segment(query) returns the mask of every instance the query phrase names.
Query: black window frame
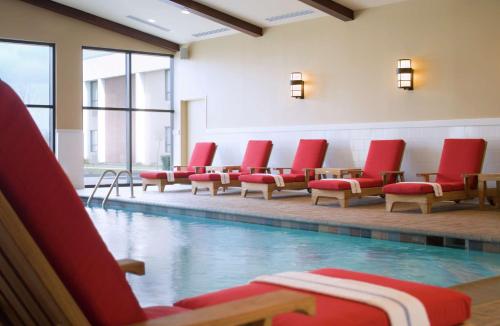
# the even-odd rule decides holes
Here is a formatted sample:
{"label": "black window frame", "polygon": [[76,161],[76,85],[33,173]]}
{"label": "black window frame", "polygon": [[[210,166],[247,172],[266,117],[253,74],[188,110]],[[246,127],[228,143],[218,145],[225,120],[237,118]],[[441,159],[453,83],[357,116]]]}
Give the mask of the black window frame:
{"label": "black window frame", "polygon": [[49,122],[50,122],[49,129],[50,129],[49,136],[49,146],[55,154],[56,148],[56,101],[57,103],[56,94],[56,68],[56,44],[48,42],[32,41],[13,39],[0,38],[0,42],[42,46],[46,46],[51,48],[51,52],[50,69],[52,75],[50,81],[50,100],[51,104],[48,105],[25,103],[26,108],[31,108],[50,109],[51,115]]}
{"label": "black window frame", "polygon": [[[128,113],[126,119],[126,134],[127,162],[126,167],[133,175],[133,142],[132,121],[134,112],[170,113],[170,123],[173,132],[173,124],[174,120],[173,116],[174,112],[173,105],[174,102],[173,91],[174,56],[170,54],[166,54],[140,51],[129,50],[88,46],[82,46],[81,51],[88,50],[110,52],[121,53],[125,54],[125,59],[126,67],[125,71],[126,83],[126,107],[109,107],[82,106],[82,110],[111,111],[119,111]],[[169,72],[170,70],[170,82],[167,86],[168,90],[166,92],[170,93],[170,109],[140,109],[133,107],[132,60],[132,55],[147,55],[168,57],[171,59]],[[173,156],[174,146],[172,143],[171,148],[171,156]],[[83,70],[83,56],[82,58],[82,72]],[[88,187],[92,185],[84,185]]]}

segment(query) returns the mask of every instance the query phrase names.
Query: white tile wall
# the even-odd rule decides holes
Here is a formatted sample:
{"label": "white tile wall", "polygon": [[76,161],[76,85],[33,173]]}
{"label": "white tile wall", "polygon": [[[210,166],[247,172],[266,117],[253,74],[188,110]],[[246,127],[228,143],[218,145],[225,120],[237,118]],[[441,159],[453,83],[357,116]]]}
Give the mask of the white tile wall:
{"label": "white tile wall", "polygon": [[415,180],[415,173],[425,171],[431,172],[437,170],[441,151],[443,139],[448,138],[484,138],[489,142],[483,171],[490,172],[500,172],[500,118],[486,119],[455,120],[435,121],[418,121],[386,123],[304,126],[293,126],[270,128],[231,128],[207,129],[194,141],[214,141],[219,145],[214,162],[215,165],[240,163],[245,149],[246,143],[249,139],[269,139],[273,141],[274,146],[270,161],[270,166],[290,166],[295,152],[298,140],[302,138],[326,138],[330,144],[324,165],[338,167],[363,167],[369,144],[371,139],[404,139],[407,143],[402,169],[406,172],[407,180]]}

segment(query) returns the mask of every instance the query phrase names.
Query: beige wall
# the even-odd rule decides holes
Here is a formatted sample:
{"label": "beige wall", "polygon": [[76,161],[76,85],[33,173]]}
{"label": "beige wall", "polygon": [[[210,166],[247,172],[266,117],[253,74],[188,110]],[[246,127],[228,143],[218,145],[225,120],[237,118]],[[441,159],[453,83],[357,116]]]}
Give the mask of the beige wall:
{"label": "beige wall", "polygon": [[0,0],[0,38],[7,38],[34,41],[50,42],[56,44],[56,129],[82,129],[82,46],[90,46],[133,50],[160,53],[169,53],[165,50],[131,38],[42,9],[17,0]]}
{"label": "beige wall", "polygon": [[[191,45],[191,60],[176,60],[176,84],[177,100],[207,97],[209,128],[320,124],[363,122],[429,120],[500,117],[500,0],[411,0],[397,4],[385,6],[358,12],[354,21],[346,23],[329,17],[267,29],[263,38],[253,38],[242,34],[199,42]],[[415,71],[415,91],[405,91],[396,88],[396,71],[397,58],[413,58]],[[304,72],[306,81],[306,100],[296,100],[289,97],[289,74],[292,70]]]}

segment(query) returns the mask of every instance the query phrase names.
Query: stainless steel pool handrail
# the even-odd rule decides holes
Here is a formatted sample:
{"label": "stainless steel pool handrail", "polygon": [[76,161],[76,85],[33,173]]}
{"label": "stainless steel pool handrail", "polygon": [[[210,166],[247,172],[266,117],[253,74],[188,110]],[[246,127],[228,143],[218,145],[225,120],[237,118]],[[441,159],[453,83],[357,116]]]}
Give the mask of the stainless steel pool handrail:
{"label": "stainless steel pool handrail", "polygon": [[121,175],[123,174],[127,174],[129,178],[130,188],[130,198],[134,198],[133,182],[133,178],[131,172],[128,170],[123,170],[119,171],[109,189],[102,203],[102,208],[105,208],[105,205],[114,187],[116,186],[116,196],[119,196],[119,185],[118,181]]}
{"label": "stainless steel pool handrail", "polygon": [[117,174],[116,171],[109,169],[103,172],[100,177],[92,192],[87,201],[87,206],[89,206],[91,201],[93,198],[97,190],[100,186],[102,181],[106,174],[110,173],[114,175],[116,177]]}

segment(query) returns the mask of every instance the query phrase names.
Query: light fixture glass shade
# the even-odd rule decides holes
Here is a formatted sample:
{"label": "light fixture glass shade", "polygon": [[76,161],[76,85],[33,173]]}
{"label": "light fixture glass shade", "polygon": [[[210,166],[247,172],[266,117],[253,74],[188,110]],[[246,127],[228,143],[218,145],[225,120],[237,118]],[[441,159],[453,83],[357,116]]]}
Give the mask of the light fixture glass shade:
{"label": "light fixture glass shade", "polygon": [[292,72],[290,75],[290,85],[291,97],[302,99],[304,98],[304,82],[302,79],[302,73],[300,72]]}
{"label": "light fixture glass shade", "polygon": [[397,79],[397,84],[398,88],[401,88],[407,90],[413,90],[413,71],[411,61],[411,59],[400,59],[398,60]]}

